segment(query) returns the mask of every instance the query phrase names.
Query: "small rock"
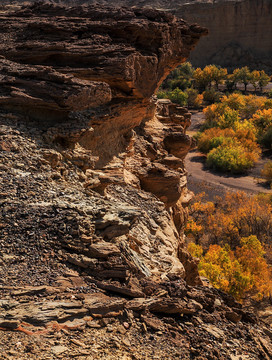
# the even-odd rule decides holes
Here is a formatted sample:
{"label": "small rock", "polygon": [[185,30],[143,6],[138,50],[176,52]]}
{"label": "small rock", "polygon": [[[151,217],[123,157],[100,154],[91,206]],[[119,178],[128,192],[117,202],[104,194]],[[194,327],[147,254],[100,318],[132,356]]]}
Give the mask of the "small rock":
{"label": "small rock", "polygon": [[107,332],[113,332],[113,327],[110,325],[108,325],[107,328]]}
{"label": "small rock", "polygon": [[207,332],[218,340],[223,340],[224,336],[224,331],[223,331],[215,326],[213,325],[206,325],[204,328]]}
{"label": "small rock", "polygon": [[122,340],[123,344],[128,347],[131,345],[129,340],[125,338],[125,339]]}
{"label": "small rock", "polygon": [[117,330],[120,334],[124,335],[126,333],[126,329],[122,326],[118,326]]}
{"label": "small rock", "polygon": [[94,321],[88,321],[87,324],[88,327],[93,328],[101,328],[101,326],[98,322]]}
{"label": "small rock", "polygon": [[85,347],[85,344],[80,341],[76,339],[71,339],[71,342],[74,344],[83,348]]}
{"label": "small rock", "polygon": [[128,322],[124,322],[123,325],[125,329],[129,329],[130,326]]}
{"label": "small rock", "polygon": [[239,322],[241,320],[242,316],[233,311],[228,311],[225,313],[225,317],[229,320],[235,323]]}
{"label": "small rock", "polygon": [[69,349],[65,346],[59,345],[55,346],[54,345],[51,349],[51,352],[56,356],[57,356],[67,351]]}

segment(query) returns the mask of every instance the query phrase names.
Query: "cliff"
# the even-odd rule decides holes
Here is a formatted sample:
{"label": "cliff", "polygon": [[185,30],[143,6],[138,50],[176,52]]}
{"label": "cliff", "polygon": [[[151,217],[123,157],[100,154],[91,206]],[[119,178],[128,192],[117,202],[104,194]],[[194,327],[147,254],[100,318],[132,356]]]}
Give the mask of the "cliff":
{"label": "cliff", "polygon": [[201,3],[187,4],[172,13],[181,16],[188,21],[192,22],[196,22],[203,26],[209,27],[209,36],[201,41],[196,50],[192,52],[191,59],[196,66],[203,66],[210,63],[213,63],[233,69],[237,67],[248,66],[254,69],[264,69],[271,74],[272,60],[272,28],[271,24],[272,4],[269,0],[242,0],[238,1],[220,1],[212,3]]}
{"label": "cliff", "polygon": [[[41,4],[1,13],[0,44],[0,104],[1,210],[0,235],[0,308],[1,354],[3,358],[38,359],[54,358],[115,359],[146,359],[168,357],[195,358],[208,355],[210,359],[229,358],[246,353],[255,358],[269,358],[271,330],[258,324],[257,318],[226,294],[202,284],[197,271],[197,262],[184,249],[183,228],[187,214],[186,207],[192,195],[186,187],[185,155],[194,144],[186,132],[191,120],[188,111],[167,101],[156,102],[151,96],[167,74],[185,59],[206,30],[196,25],[191,25],[169,14],[153,10],[101,7],[65,7]],[[222,342],[231,342],[230,347],[221,347]]]}
{"label": "cliff", "polygon": [[[196,66],[203,66],[213,63],[232,69],[237,67],[248,66],[254,69],[263,69],[270,73],[272,65],[271,59],[272,57],[272,29],[271,22],[272,4],[270,0],[172,0],[168,1],[152,0],[141,0],[137,1],[127,0],[108,1],[99,0],[98,2],[102,4],[109,4],[125,6],[139,6],[164,10],[191,23],[196,23],[209,29],[209,35],[201,39],[198,46],[191,54],[189,60]],[[97,3],[97,1],[91,0],[66,0],[65,3]]]}

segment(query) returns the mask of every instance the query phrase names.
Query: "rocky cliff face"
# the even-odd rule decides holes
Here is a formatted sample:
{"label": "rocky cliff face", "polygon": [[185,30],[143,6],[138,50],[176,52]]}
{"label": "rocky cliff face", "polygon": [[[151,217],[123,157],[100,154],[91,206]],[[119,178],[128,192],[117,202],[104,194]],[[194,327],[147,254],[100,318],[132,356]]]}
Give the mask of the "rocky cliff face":
{"label": "rocky cliff face", "polygon": [[[34,150],[30,160],[24,154],[27,144],[21,148],[17,146],[14,154],[12,136],[4,137],[1,145],[4,152],[26,157],[26,161],[35,163],[35,171],[44,176],[48,170],[53,171],[59,182],[53,182],[51,192],[55,185],[67,186],[71,180],[79,191],[72,204],[79,195],[87,198],[75,206],[76,211],[95,212],[92,216],[88,215],[84,225],[75,224],[77,236],[62,236],[65,246],[85,255],[89,253],[88,247],[101,240],[106,252],[101,258],[107,258],[113,242],[113,255],[120,257],[123,247],[128,257],[135,255],[136,268],[145,275],[158,277],[173,276],[190,277],[194,283],[199,280],[185,271],[183,264],[178,259],[178,247],[182,248],[182,229],[186,212],[182,204],[188,203],[190,196],[186,188],[186,174],[183,164],[183,160],[193,141],[184,133],[191,117],[185,109],[178,109],[174,115],[176,106],[161,102],[159,110],[162,121],[155,117],[155,103],[150,97],[168,72],[184,60],[205,30],[197,26],[188,26],[184,21],[154,10],[137,10],[88,7],[65,8],[58,6],[37,4],[2,17],[1,43],[0,48],[1,94],[0,101],[2,110],[14,114],[14,124],[26,127],[24,132],[36,133]],[[38,202],[30,200],[26,193],[27,206],[42,207],[54,206],[44,189]],[[36,185],[35,177],[23,166],[22,170],[27,172],[25,190]],[[141,190],[147,191],[146,200],[149,205],[141,204]],[[5,186],[13,175],[4,172]],[[126,278],[126,267],[122,266],[121,278]],[[7,201],[15,201],[16,197],[9,194]],[[93,271],[103,270],[98,262]],[[97,201],[103,203],[100,214]],[[42,187],[49,185],[45,177]],[[111,201],[121,203],[115,208]],[[32,159],[36,150],[37,160]],[[43,206],[43,196],[47,202]],[[20,180],[16,187],[21,188]],[[133,252],[134,246],[139,255]],[[115,272],[113,266],[110,275]]]}
{"label": "rocky cliff face", "polygon": [[[271,22],[272,4],[270,0],[174,0],[167,1],[155,0],[141,0],[137,1],[127,0],[108,1],[99,0],[99,3],[114,4],[129,6],[138,6],[150,8],[162,9],[179,17],[191,23],[195,22],[209,29],[209,35],[201,40],[198,46],[190,55],[190,59],[195,66],[203,66],[212,63],[227,67],[231,69],[243,66],[249,66],[253,69],[264,69],[270,73],[272,65],[271,59],[272,57],[272,29]],[[97,3],[97,1],[91,0],[66,0],[67,3],[71,2],[84,3]]]}
{"label": "rocky cliff face", "polygon": [[[185,133],[191,119],[187,110],[165,101],[156,102],[150,97],[166,75],[185,59],[205,30],[197,25],[191,26],[171,15],[152,10],[100,7],[68,7],[37,4],[12,13],[2,13],[0,35],[0,104],[1,209],[0,234],[0,329],[9,332],[1,332],[1,357],[6,358],[35,359],[80,357],[91,359],[132,359],[162,358],[167,352],[170,358],[200,356],[208,352],[211,359],[242,354],[241,349],[256,358],[271,354],[269,339],[271,333],[266,327],[257,327],[257,320],[230,297],[214,289],[201,285],[195,262],[183,247],[183,228],[186,217],[186,207],[191,197],[186,187],[186,171],[182,160],[194,143]],[[231,341],[233,334],[240,339],[228,348],[221,349],[221,341]],[[238,321],[240,333],[233,333]]]}

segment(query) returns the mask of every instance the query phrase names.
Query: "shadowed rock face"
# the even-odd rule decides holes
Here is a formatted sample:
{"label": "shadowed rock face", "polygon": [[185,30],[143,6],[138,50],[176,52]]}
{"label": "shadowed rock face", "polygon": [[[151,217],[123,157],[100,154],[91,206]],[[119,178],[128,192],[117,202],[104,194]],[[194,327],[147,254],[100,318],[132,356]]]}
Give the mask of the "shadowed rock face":
{"label": "shadowed rock face", "polygon": [[[149,99],[166,75],[189,56],[190,52],[198,40],[207,31],[196,25],[191,26],[169,14],[152,10],[131,9],[125,8],[118,9],[106,7],[92,6],[68,8],[39,3],[20,10],[15,13],[1,15],[2,26],[0,33],[0,51],[1,59],[0,72],[3,86],[0,102],[4,108],[26,114],[41,121],[45,128],[63,120],[67,125],[69,114],[72,118],[77,110],[76,120],[71,123],[78,123],[80,117],[81,130],[79,142],[96,156],[99,156],[98,166],[104,165],[115,155],[124,150],[127,143],[126,135],[130,129],[140,124],[143,119],[153,117],[154,107],[150,106]],[[60,133],[57,140],[72,143],[68,132],[65,136]],[[83,113],[86,108],[91,108],[91,111]],[[94,131],[86,131],[92,126]],[[101,155],[101,148],[105,149]]]}
{"label": "shadowed rock face", "polygon": [[[201,40],[197,48],[191,54],[189,59],[196,66],[204,66],[208,64],[213,63],[232,69],[236,67],[249,66],[253,69],[263,69],[271,73],[272,41],[272,27],[271,22],[272,4],[270,0],[173,0],[166,1],[158,0],[106,0],[99,0],[98,2],[123,6],[138,6],[157,9],[162,9],[170,13],[191,23],[195,22],[209,29],[209,36]],[[80,3],[97,3],[98,0],[66,0],[67,3],[75,2]]]}
{"label": "shadowed rock face", "polygon": [[271,22],[272,4],[271,0],[242,0],[238,1],[230,0],[222,0],[211,3],[203,2],[199,2],[182,6],[177,12],[173,12],[175,15],[180,16],[191,22],[196,22],[203,26],[207,26],[209,30],[209,36],[201,41],[197,49],[191,53],[191,58],[195,65],[201,66],[212,63],[227,67],[231,69],[243,66],[248,66],[254,69],[264,69],[270,73],[272,65],[271,56],[272,58],[272,26]]}
{"label": "shadowed rock face", "polygon": [[[18,200],[20,204],[15,216],[18,220],[20,235],[5,211],[6,223],[12,233],[11,237],[17,244],[16,249],[23,248],[27,252],[28,246],[38,247],[22,229],[28,228],[33,221],[38,226],[35,231],[49,239],[41,245],[46,253],[48,246],[62,253],[62,262],[85,269],[89,275],[103,279],[114,278],[122,282],[129,278],[131,268],[139,277],[162,278],[184,278],[193,283],[200,283],[195,263],[183,248],[183,229],[187,214],[185,207],[192,196],[186,188],[186,173],[183,160],[193,143],[185,133],[190,121],[190,113],[167,100],[157,102],[150,97],[168,73],[188,57],[193,47],[206,30],[196,25],[191,26],[169,14],[154,10],[85,6],[69,7],[38,3],[11,13],[2,13],[0,33],[0,95],[2,134],[0,145],[2,151],[4,184],[11,203]],[[24,164],[22,171],[12,170],[21,157]],[[10,192],[12,178],[21,191],[17,193]],[[44,215],[45,233],[40,226],[39,213]],[[40,263],[30,256],[27,260],[39,268]],[[26,276],[26,282],[36,283],[37,279]],[[24,219],[23,207],[31,216]],[[54,216],[54,206],[60,214],[60,218]],[[60,192],[64,194],[63,200],[56,196]],[[72,212],[64,210],[67,206],[73,208]],[[55,222],[49,226],[52,215]],[[63,232],[61,222],[68,230]],[[189,261],[180,262],[182,256]],[[14,256],[22,256],[16,250]],[[45,283],[51,277],[47,273]]]}

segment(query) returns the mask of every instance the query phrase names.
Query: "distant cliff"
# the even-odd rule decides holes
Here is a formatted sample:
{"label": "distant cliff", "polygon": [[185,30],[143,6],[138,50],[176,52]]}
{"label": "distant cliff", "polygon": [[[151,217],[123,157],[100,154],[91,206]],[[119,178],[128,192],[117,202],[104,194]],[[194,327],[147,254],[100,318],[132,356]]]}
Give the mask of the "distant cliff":
{"label": "distant cliff", "polygon": [[239,66],[248,65],[253,68],[256,68],[268,70],[272,68],[272,0],[237,0],[235,1],[223,1],[211,3],[205,2],[192,3],[183,5],[174,11],[176,15],[181,16],[188,21],[195,22],[208,27],[209,31],[209,36],[201,40],[196,50],[192,52],[191,59],[195,66],[202,66],[208,63],[214,63],[231,68]]}

